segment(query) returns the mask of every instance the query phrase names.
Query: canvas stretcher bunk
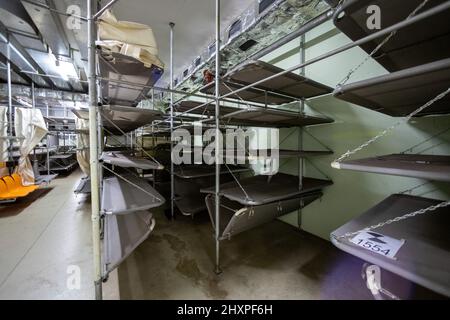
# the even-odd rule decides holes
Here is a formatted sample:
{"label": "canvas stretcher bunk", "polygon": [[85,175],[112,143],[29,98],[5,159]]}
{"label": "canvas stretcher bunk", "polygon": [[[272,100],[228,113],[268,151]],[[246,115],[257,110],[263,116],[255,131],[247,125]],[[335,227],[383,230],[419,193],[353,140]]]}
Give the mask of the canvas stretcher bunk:
{"label": "canvas stretcher bunk", "polygon": [[352,237],[339,238],[349,232],[353,233],[384,221],[441,203],[442,201],[401,194],[393,194],[361,215],[355,218],[331,233],[331,239],[334,245],[346,252],[368,262],[400,276],[408,280],[448,297],[450,296],[450,238],[448,234],[448,227],[450,223],[450,213],[449,207],[440,208],[433,212],[413,217],[396,223],[388,224],[373,231],[375,238],[384,240],[380,235],[404,242],[393,259],[382,254],[376,253],[359,246],[351,241]]}
{"label": "canvas stretcher bunk", "polygon": [[77,186],[74,190],[74,193],[77,194],[90,194],[91,192],[91,182],[90,177],[85,177],[81,178]]}
{"label": "canvas stretcher bunk", "polygon": [[[369,79],[341,86],[335,89],[334,96],[342,100],[395,117],[400,117],[408,115],[434,98],[446,90],[450,87],[450,58],[437,61]],[[437,115],[450,113],[450,96],[447,96],[434,103],[415,116]]]}
{"label": "canvas stretcher bunk", "polygon": [[[391,72],[417,66],[450,57],[450,25],[448,21],[448,12],[443,12],[428,19],[422,20],[398,31],[375,55],[374,59]],[[336,27],[354,41],[358,40],[377,31],[376,29],[369,30],[367,22],[368,16],[366,10],[371,5],[377,5],[382,12],[381,27],[386,28],[405,19],[409,15],[421,4],[424,0],[392,0],[388,1],[380,0],[347,0],[335,14],[334,23]],[[377,38],[361,46],[369,55],[385,38]],[[421,13],[445,2],[445,0],[435,0],[428,3],[416,13]]]}
{"label": "canvas stretcher bunk", "polygon": [[[120,104],[130,106],[135,106],[140,100],[145,99],[145,95],[150,90],[149,86],[153,86],[162,76],[164,69],[164,65],[158,57],[158,47],[152,30],[149,26],[132,22],[117,20],[111,10],[107,10],[98,18],[98,40],[96,44],[99,51],[99,64],[100,74],[102,78],[101,85],[101,89],[102,97],[111,104]],[[114,80],[128,82],[128,84],[115,82]]]}
{"label": "canvas stretcher bunk", "polygon": [[[107,53],[101,52],[99,60],[100,74],[102,78],[109,79],[101,81],[102,88],[101,91],[106,103],[130,106],[135,106],[140,100],[145,99],[146,95],[152,86],[159,80],[163,73],[163,69],[153,64],[149,69],[140,61],[132,57],[115,52]],[[120,81],[129,83],[128,84],[120,83]]]}
{"label": "canvas stretcher bunk", "polygon": [[[203,164],[201,165],[182,165],[174,167],[174,175],[180,178],[185,179],[194,179],[215,176],[215,166],[212,166]],[[229,164],[228,168],[224,166],[221,170],[221,174],[227,174],[231,172],[235,174],[247,172],[251,170],[245,167],[230,165]]]}
{"label": "canvas stretcher bunk", "polygon": [[223,115],[221,118],[222,123],[229,125],[241,126],[258,127],[280,128],[299,127],[332,123],[335,121],[328,118],[303,114],[296,112],[285,110],[269,108],[265,108],[249,107],[241,111]]}
{"label": "canvas stretcher bunk", "polygon": [[[174,175],[175,174],[174,184],[175,192],[175,204],[182,214],[188,216],[193,216],[198,213],[205,211],[207,210],[203,195],[200,190],[214,185],[215,177],[215,167],[206,165],[196,165],[188,166],[184,165],[175,167]],[[229,170],[235,174],[245,173],[250,171],[250,169],[243,167],[230,165],[229,168],[223,167],[221,171],[221,182],[228,182],[233,179]]]}
{"label": "canvas stretcher bunk", "polygon": [[[231,98],[270,105],[276,105],[289,103],[303,99],[307,99],[321,95],[332,93],[332,88],[292,72],[290,72],[284,75],[265,82],[259,86],[249,89],[244,90],[236,94],[231,96]],[[224,76],[224,81],[220,85],[220,94],[223,95],[284,71],[282,69],[270,64],[260,61],[253,60],[241,65]],[[214,94],[214,83],[211,83],[201,91],[205,93]]]}
{"label": "canvas stretcher bunk", "polygon": [[[49,157],[50,165],[50,171],[53,172],[68,172],[74,169],[78,164],[78,163],[75,158],[75,154],[71,153],[66,153],[68,154],[56,154],[52,155]],[[41,167],[40,171],[45,172],[47,171],[47,167]]]}
{"label": "canvas stretcher bunk", "polygon": [[[263,107],[247,106],[244,108],[239,108],[224,106],[220,106],[221,125],[236,126],[263,127],[281,128],[290,127],[301,127],[310,125],[325,124],[334,122],[334,120],[328,118],[308,115],[293,111]],[[192,101],[184,101],[177,105],[176,110],[180,112],[187,112],[212,117],[215,113],[215,108],[214,104],[207,105],[207,106],[199,107],[203,103]],[[204,121],[205,125],[214,120],[212,120],[208,121]],[[196,107],[200,108],[191,111],[190,110]]]}
{"label": "canvas stretcher bunk", "polygon": [[101,157],[100,160],[108,164],[124,168],[135,168],[145,170],[163,170],[164,166],[154,161],[144,158],[137,157],[127,154],[120,152],[104,152]]}
{"label": "canvas stretcher bunk", "polygon": [[[51,160],[50,165],[50,172],[57,173],[66,173],[71,171],[77,167],[78,166],[78,162],[74,159],[70,159],[66,161]],[[41,172],[46,172],[48,171],[47,167],[40,167],[39,170]]]}
{"label": "canvas stretcher bunk", "polygon": [[100,108],[101,118],[100,120],[103,126],[108,133],[113,134],[122,135],[124,131],[125,133],[133,131],[141,127],[152,123],[153,121],[162,119],[163,115],[164,114],[160,111],[140,108],[112,105],[105,105]]}
{"label": "canvas stretcher bunk", "polygon": [[435,181],[439,181],[450,182],[450,156],[436,155],[408,154],[394,154],[390,155],[380,156],[369,158],[344,161],[340,162],[340,169],[344,169],[358,171],[391,175],[411,177]]}
{"label": "canvas stretcher bunk", "polygon": [[[287,199],[282,200],[257,206],[244,206],[238,202],[232,201],[224,197],[221,198],[220,207],[220,240],[227,240],[240,233],[254,228],[271,221],[277,218],[305,207],[322,196],[322,192],[315,192],[306,194]],[[208,194],[205,199],[211,221],[214,229],[215,227],[215,200],[214,195]]]}
{"label": "canvas stretcher bunk", "polygon": [[69,160],[74,158],[74,154],[56,154],[54,155],[50,155],[50,159],[53,160]]}
{"label": "canvas stretcher bunk", "polygon": [[78,118],[82,120],[89,120],[89,110],[87,109],[71,109],[72,113]]}
{"label": "canvas stretcher bunk", "polygon": [[[235,181],[227,183],[221,185],[219,195],[233,201],[235,201],[245,206],[258,206],[298,196],[303,194],[320,190],[328,186],[332,185],[332,181],[305,177],[301,179],[303,187],[299,188],[299,177],[282,173],[271,176],[267,176],[259,175],[239,180],[239,184]],[[201,189],[203,193],[214,194],[215,190],[214,188]]]}
{"label": "canvas stretcher bunk", "polygon": [[244,162],[246,163],[259,160],[272,159],[304,158],[316,156],[321,156],[333,154],[333,151],[325,151],[303,150],[292,150],[282,149],[278,150],[262,149],[256,149],[254,150],[224,150],[224,159],[229,160],[233,160],[239,163]]}
{"label": "canvas stretcher bunk", "polygon": [[110,177],[103,180],[103,189],[101,207],[102,213],[109,215],[117,215],[130,214],[139,211],[149,210],[149,209],[158,207],[164,204],[165,200],[146,180],[131,174],[123,175],[123,179],[117,176]]}
{"label": "canvas stretcher bunk", "polygon": [[151,212],[139,211],[131,215],[106,215],[104,225],[104,237],[103,241],[104,247],[103,254],[103,258],[105,269],[104,275],[106,276],[113,270],[119,266],[142,242],[146,240],[155,227],[155,220]]}

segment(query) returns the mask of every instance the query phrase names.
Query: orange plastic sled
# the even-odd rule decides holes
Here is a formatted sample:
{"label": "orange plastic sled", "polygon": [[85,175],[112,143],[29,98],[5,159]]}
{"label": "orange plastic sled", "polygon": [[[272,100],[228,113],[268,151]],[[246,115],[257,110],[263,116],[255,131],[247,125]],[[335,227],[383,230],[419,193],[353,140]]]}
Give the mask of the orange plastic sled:
{"label": "orange plastic sled", "polygon": [[21,176],[15,173],[10,176],[5,176],[0,179],[0,200],[7,200],[25,197],[32,192],[40,187],[36,185],[28,186],[23,186]]}

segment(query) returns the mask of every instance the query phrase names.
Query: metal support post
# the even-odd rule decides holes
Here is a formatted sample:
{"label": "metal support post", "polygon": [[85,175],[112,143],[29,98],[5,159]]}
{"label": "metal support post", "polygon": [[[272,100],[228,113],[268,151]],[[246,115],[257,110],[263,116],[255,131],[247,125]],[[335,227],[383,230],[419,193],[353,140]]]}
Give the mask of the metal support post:
{"label": "metal support post", "polygon": [[[7,65],[7,74],[8,96],[8,133],[9,137],[13,137],[13,116],[12,93],[11,72],[11,64],[8,56]],[[10,139],[8,145],[8,157],[9,161],[13,161],[13,141],[15,140]],[[12,173],[11,170],[10,168],[10,173]],[[8,47],[8,52],[9,50],[9,45]]]}
{"label": "metal support post", "polygon": [[215,249],[216,253],[215,268],[215,274],[221,274],[220,263],[220,195],[219,197],[220,189],[220,174],[221,168],[220,157],[222,154],[221,149],[220,128],[220,62],[220,46],[221,42],[220,37],[220,0],[216,0],[215,4],[216,6],[216,40],[215,53],[216,57],[215,62],[215,124],[216,128],[215,133],[215,160],[216,164],[215,177]]}
{"label": "metal support post", "polygon": [[[303,189],[304,162],[303,157],[299,157],[298,162],[299,191]],[[302,64],[306,61],[305,38],[305,34],[302,34],[300,38],[300,63]],[[302,210],[304,202],[301,198],[300,203],[300,208],[298,211],[297,221],[298,223],[298,228],[301,228],[302,224]],[[303,150],[303,131],[301,127],[299,127],[298,136],[298,150]],[[299,107],[299,112],[301,116],[304,113],[305,105],[305,100],[301,99]],[[301,76],[305,76],[305,70],[303,67],[300,72]]]}
{"label": "metal support post", "polygon": [[[173,59],[174,39],[174,31],[175,23],[171,22],[170,24],[170,89],[173,90],[174,84],[174,63]],[[170,166],[171,190],[170,208],[171,210],[171,219],[174,220],[174,201],[175,197],[174,176],[174,164],[172,160]],[[174,98],[173,91],[170,91],[170,126],[171,138],[170,137],[171,145],[171,156],[172,158],[173,147],[174,149],[173,134],[174,125],[173,116],[174,118],[173,111],[173,100]]]}
{"label": "metal support post", "polygon": [[95,73],[96,75],[95,26],[94,16],[96,9],[96,1],[92,0],[87,0],[88,32],[88,61],[89,69],[88,73],[89,87],[89,127],[90,149],[90,161],[91,183],[92,230],[94,273],[95,299],[102,300],[102,274],[101,253],[100,232],[99,189],[98,162],[97,117],[97,92]]}

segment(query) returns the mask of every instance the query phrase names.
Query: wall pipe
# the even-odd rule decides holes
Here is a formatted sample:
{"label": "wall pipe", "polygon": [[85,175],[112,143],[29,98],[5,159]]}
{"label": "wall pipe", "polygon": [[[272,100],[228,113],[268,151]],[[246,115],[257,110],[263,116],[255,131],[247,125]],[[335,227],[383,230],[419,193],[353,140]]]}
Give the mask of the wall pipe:
{"label": "wall pipe", "polygon": [[[311,19],[306,22],[300,28],[293,32],[287,35],[274,43],[264,48],[250,56],[248,59],[257,60],[279,48],[284,45],[292,41],[308,32],[318,26],[330,20],[334,13],[335,13],[335,9],[330,9]],[[232,69],[238,68],[238,66]]]}
{"label": "wall pipe", "polygon": [[350,49],[361,45],[385,35],[386,35],[394,31],[397,31],[434,15],[442,12],[450,8],[450,1],[449,1],[432,8],[409,19],[402,21],[391,26],[343,46],[328,52],[317,57],[309,60],[304,63],[299,64],[276,74],[260,80],[250,85],[245,86],[222,96],[221,99],[226,98],[264,83],[268,81],[313,64]]}
{"label": "wall pipe", "polygon": [[[252,60],[256,60],[262,57],[284,45],[318,26],[327,21],[333,16],[335,10],[334,8],[320,14],[304,23],[300,28],[292,33],[287,35],[274,43],[265,48],[264,48],[245,59],[245,61]],[[207,86],[202,86],[202,87],[195,89],[193,93],[197,92],[206,87]],[[190,94],[185,95],[176,102],[178,102],[190,96]],[[236,69],[244,63],[240,63],[239,65],[234,67],[233,69]]]}
{"label": "wall pipe", "polygon": [[[93,17],[93,19],[97,19],[107,10],[115,4],[118,0],[112,0],[108,3],[96,13]],[[89,20],[89,15],[88,18]]]}

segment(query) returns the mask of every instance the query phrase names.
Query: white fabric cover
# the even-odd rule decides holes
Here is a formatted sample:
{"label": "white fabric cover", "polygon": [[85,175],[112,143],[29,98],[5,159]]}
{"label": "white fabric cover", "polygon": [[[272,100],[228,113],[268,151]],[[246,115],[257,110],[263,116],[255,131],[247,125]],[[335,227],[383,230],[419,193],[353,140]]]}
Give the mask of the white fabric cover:
{"label": "white fabric cover", "polygon": [[[7,113],[8,108],[5,106],[0,106],[0,162],[4,163],[4,162],[8,161],[8,154],[9,140],[5,138],[8,134],[8,128],[7,124],[8,120]],[[8,168],[4,167],[0,168],[0,178],[9,174]]]}
{"label": "white fabric cover", "polygon": [[40,109],[20,108],[15,108],[15,132],[17,137],[23,138],[20,142],[20,149],[19,147],[20,155],[18,165],[15,171],[17,173],[22,177],[22,184],[26,186],[34,184],[35,180],[33,168],[28,156],[40,141],[44,138],[48,131],[45,121]]}
{"label": "white fabric cover", "polygon": [[[90,176],[90,166],[89,143],[89,134],[83,133],[78,133],[77,136],[76,146],[77,150],[76,154],[77,160],[81,169],[86,176]],[[76,129],[81,130],[89,130],[89,121],[87,120],[76,118]]]}
{"label": "white fabric cover", "polygon": [[114,15],[109,9],[100,16],[98,24],[98,30],[100,41],[97,41],[97,45],[101,46],[103,50],[107,50],[120,53],[134,58],[142,62],[147,67],[151,67],[151,65],[155,65],[164,69],[164,64],[158,59],[158,47],[152,30],[149,26],[137,23],[125,21],[118,21]]}

